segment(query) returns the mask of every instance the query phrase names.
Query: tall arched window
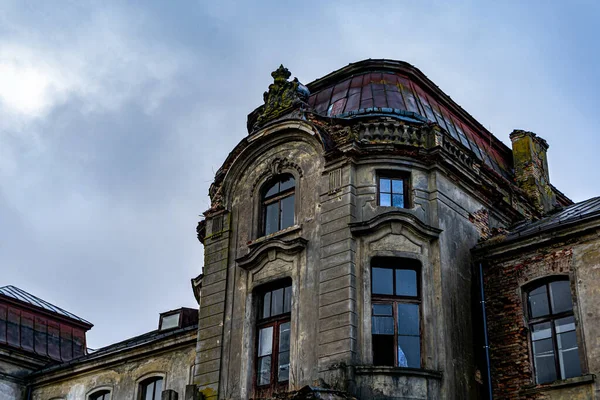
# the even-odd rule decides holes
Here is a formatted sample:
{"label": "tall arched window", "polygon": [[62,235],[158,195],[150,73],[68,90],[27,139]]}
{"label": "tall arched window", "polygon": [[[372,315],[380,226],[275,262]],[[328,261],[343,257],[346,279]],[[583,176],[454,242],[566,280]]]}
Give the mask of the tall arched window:
{"label": "tall arched window", "polygon": [[262,212],[263,216],[262,221],[262,231],[263,235],[268,235],[283,229],[293,226],[295,222],[295,180],[293,176],[289,174],[284,174],[276,177],[265,185],[262,197]]}
{"label": "tall arched window", "polygon": [[110,400],[111,396],[110,395],[110,391],[108,390],[100,390],[102,391],[95,392],[89,396],[89,400]]}
{"label": "tall arched window", "polygon": [[140,383],[140,396],[139,400],[160,400],[162,391],[163,381],[163,377],[152,377],[147,379],[146,379]]}
{"label": "tall arched window", "polygon": [[567,279],[544,282],[527,290],[527,307],[528,321],[533,359],[535,380],[537,384],[547,383],[560,379],[564,379],[581,375],[581,371],[570,284]]}

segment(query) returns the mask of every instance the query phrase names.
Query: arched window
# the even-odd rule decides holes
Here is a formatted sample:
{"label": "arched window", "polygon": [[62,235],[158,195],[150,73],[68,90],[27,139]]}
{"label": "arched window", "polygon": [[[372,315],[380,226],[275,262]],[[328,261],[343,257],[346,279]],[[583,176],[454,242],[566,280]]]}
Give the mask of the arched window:
{"label": "arched window", "polygon": [[268,235],[283,229],[293,226],[295,222],[295,180],[293,176],[289,174],[284,174],[276,177],[265,185],[262,197],[262,231],[263,235]]}
{"label": "arched window", "polygon": [[546,282],[531,288],[527,292],[527,311],[532,353],[534,361],[534,371],[536,384],[540,384],[582,375],[581,371],[570,284],[567,279]]}
{"label": "arched window", "polygon": [[420,262],[410,259],[385,257],[374,259],[371,266],[372,335],[373,365],[380,365],[421,368],[421,338],[420,315],[421,292],[420,283]]}
{"label": "arched window", "polygon": [[163,377],[152,377],[147,379],[146,379],[140,383],[140,396],[139,400],[160,400],[162,391],[163,381]]}
{"label": "arched window", "polygon": [[89,400],[110,400],[111,396],[110,395],[110,391],[108,390],[101,390],[96,392],[95,392],[89,396]]}

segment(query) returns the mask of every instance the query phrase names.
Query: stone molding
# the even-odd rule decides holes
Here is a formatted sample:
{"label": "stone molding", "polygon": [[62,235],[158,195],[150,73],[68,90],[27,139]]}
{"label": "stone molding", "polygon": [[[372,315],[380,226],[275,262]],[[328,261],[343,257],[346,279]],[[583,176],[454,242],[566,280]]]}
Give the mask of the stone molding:
{"label": "stone molding", "polygon": [[237,265],[243,269],[250,270],[254,268],[263,258],[268,257],[271,250],[273,250],[287,254],[295,254],[305,249],[308,242],[309,241],[301,237],[288,240],[276,239],[269,239],[259,243],[256,247],[252,248],[249,253],[236,259]]}
{"label": "stone molding", "polygon": [[407,227],[423,237],[430,239],[437,239],[442,230],[428,225],[424,223],[411,213],[400,209],[392,210],[377,215],[366,221],[358,222],[349,224],[352,234],[356,236],[368,234],[373,232],[383,225],[396,222]]}
{"label": "stone molding", "polygon": [[360,375],[387,375],[414,376],[440,380],[444,377],[442,371],[437,371],[419,368],[409,368],[401,367],[383,366],[360,365],[355,367],[355,374]]}

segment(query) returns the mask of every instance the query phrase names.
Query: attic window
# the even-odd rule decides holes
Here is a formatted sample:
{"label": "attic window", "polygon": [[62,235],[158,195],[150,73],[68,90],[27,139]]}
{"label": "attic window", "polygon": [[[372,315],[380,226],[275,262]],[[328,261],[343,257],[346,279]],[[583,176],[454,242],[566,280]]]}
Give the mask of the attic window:
{"label": "attic window", "polygon": [[180,312],[175,313],[167,315],[161,315],[159,330],[166,330],[180,327]]}

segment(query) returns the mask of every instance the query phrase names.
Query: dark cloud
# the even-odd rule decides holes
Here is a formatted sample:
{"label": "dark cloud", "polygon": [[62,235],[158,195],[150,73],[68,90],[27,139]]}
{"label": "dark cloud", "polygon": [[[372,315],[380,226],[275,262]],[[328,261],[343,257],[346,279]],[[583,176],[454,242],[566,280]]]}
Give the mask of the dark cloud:
{"label": "dark cloud", "polygon": [[189,279],[201,272],[203,250],[194,235],[198,215],[208,208],[208,185],[230,150],[246,135],[246,115],[258,105],[271,79],[270,72],[282,63],[305,83],[351,62],[370,57],[401,59],[413,63],[506,143],[512,128],[532,129],[551,142],[549,157],[553,183],[577,201],[595,195],[600,179],[595,154],[593,116],[599,105],[598,78],[593,69],[598,56],[590,51],[590,41],[598,35],[596,3],[578,5],[502,3],[483,7],[477,2],[420,2],[416,3],[380,2],[375,6],[365,2],[203,2],[173,5],[165,2],[61,2],[61,7],[48,3],[7,2],[0,13],[0,180],[0,259],[2,284],[14,284],[78,314],[96,324],[89,336],[90,346],[97,347],[155,328],[159,311],[194,305]]}

